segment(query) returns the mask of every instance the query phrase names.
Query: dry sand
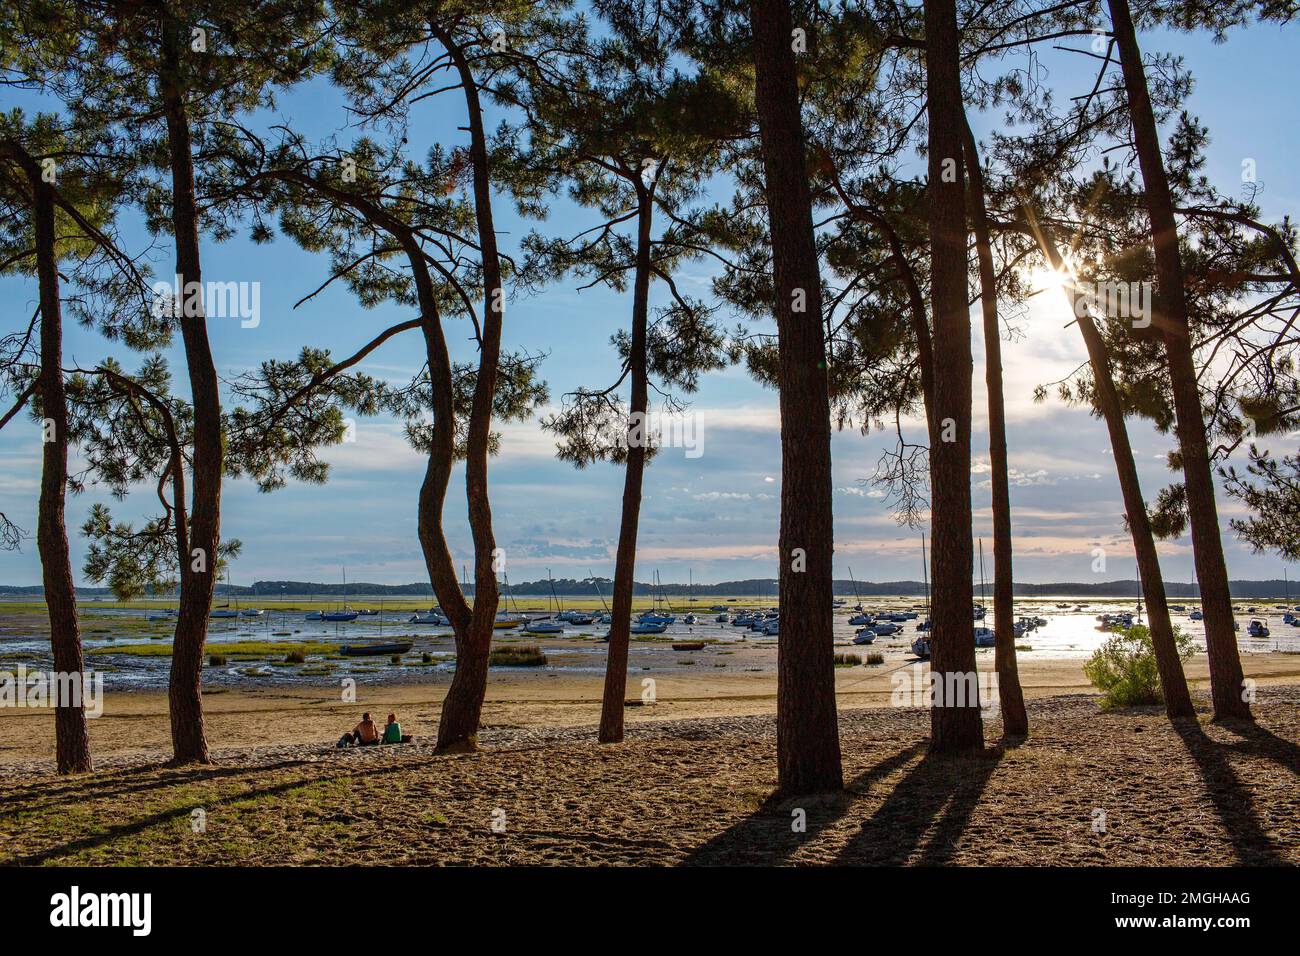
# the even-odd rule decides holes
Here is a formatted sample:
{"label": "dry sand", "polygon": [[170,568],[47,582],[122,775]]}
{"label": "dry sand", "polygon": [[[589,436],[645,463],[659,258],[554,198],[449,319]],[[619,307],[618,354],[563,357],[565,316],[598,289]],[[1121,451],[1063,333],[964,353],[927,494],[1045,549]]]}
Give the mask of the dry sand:
{"label": "dry sand", "polygon": [[[204,695],[208,739],[214,749],[334,742],[368,710],[378,719],[395,710],[407,732],[424,738],[435,733],[439,709],[449,678],[442,675],[437,683],[376,685],[358,684],[356,703],[344,703],[338,686],[209,690]],[[554,670],[494,669],[490,674],[483,720],[485,729],[568,727],[594,723],[599,719],[603,676]],[[775,673],[723,673],[709,667],[707,652],[699,656],[701,668],[654,675],[654,705],[628,708],[628,722],[775,714]],[[139,691],[106,694],[103,716],[90,722],[93,752],[100,762],[122,756],[164,758],[170,746],[166,692]],[[49,710],[0,709],[0,776],[49,770],[53,755],[53,719]],[[890,663],[883,666],[839,668],[836,673],[840,708],[889,707],[896,674],[909,676],[927,665]],[[1079,660],[1037,660],[1021,654],[1020,678],[1027,698],[1092,692]],[[1300,681],[1300,656],[1283,654],[1243,654],[1245,673],[1263,685]],[[1187,663],[1187,675],[1194,688],[1208,686],[1208,671],[1202,654]],[[642,698],[644,674],[629,674],[627,698]],[[991,669],[992,658],[980,659],[980,670]]]}
{"label": "dry sand", "polygon": [[847,709],[839,717],[847,790],[836,796],[775,802],[774,719],[769,715],[634,721],[623,745],[596,745],[589,727],[489,728],[477,754],[434,755],[429,743],[349,750],[303,744],[221,751],[218,765],[175,769],[119,756],[88,777],[61,779],[47,776],[0,782],[0,863],[117,865],[596,864],[782,864],[1135,865],[1295,864],[1300,861],[1300,685],[1263,687],[1255,708],[1259,725],[1212,725],[1200,693],[1201,723],[1175,728],[1156,707],[1103,714],[1087,695],[1031,700],[1031,737],[1016,747],[999,746],[997,720],[986,721],[987,753],[974,759],[927,758],[928,715],[918,708]]}

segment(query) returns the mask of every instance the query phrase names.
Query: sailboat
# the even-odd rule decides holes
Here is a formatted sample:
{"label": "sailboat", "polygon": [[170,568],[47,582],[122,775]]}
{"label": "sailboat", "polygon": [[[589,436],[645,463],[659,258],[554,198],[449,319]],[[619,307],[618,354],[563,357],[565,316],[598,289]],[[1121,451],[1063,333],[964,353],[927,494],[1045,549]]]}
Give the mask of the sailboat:
{"label": "sailboat", "polygon": [[604,598],[599,585],[598,580],[592,570],[591,579],[593,584],[601,601],[604,612],[599,618],[598,623],[608,625],[612,623],[612,614],[609,607]]}
{"label": "sailboat", "polygon": [[[231,608],[229,598],[226,604],[221,607],[210,610],[209,619],[226,619],[237,618],[239,615],[237,598],[235,598],[235,608]],[[230,588],[229,575],[227,570],[227,587]]]}
{"label": "sailboat", "polygon": [[930,643],[928,634],[932,629],[930,591],[928,579],[928,564],[926,556],[924,533],[921,533],[921,547],[923,571],[923,579],[925,583],[926,599],[926,619],[918,625],[918,631],[922,632],[914,640],[911,646],[912,651],[920,660],[928,660],[930,656]]}
{"label": "sailboat", "polygon": [[[674,623],[676,619],[674,615],[660,610],[660,601],[662,600],[666,606],[667,602],[662,595],[662,586],[659,572],[655,571],[654,578],[656,591],[654,593],[652,610],[645,612],[638,616],[638,620],[643,624],[656,625],[666,625]],[[640,633],[651,633],[649,632],[636,632]]]}
{"label": "sailboat", "polygon": [[512,614],[508,611],[498,611],[493,624],[494,629],[511,629],[516,628],[526,623],[527,619],[519,610],[513,598],[512,592],[508,583],[508,577],[503,574],[503,582],[505,589],[508,603],[514,605],[514,613]]}
{"label": "sailboat", "polygon": [[[564,612],[560,609],[560,615],[556,619],[546,618],[539,618],[531,620],[524,624],[524,631],[531,634],[560,634],[564,632],[563,616]],[[560,608],[560,602],[555,591],[553,579],[548,567],[548,580],[551,590],[551,599],[556,609]],[[548,602],[548,611],[552,608]]]}
{"label": "sailboat", "polygon": [[321,620],[328,622],[348,622],[355,621],[358,616],[357,612],[350,609],[347,604],[346,570],[344,567],[342,572],[343,580],[343,602],[341,607],[333,611],[322,613]]}
{"label": "sailboat", "polygon": [[[985,626],[977,626],[974,630],[974,638],[975,646],[982,648],[994,647],[996,643],[995,630]],[[985,599],[985,573],[982,544],[982,538],[979,538],[979,557],[981,581],[981,601],[976,619],[981,621],[984,617]]]}

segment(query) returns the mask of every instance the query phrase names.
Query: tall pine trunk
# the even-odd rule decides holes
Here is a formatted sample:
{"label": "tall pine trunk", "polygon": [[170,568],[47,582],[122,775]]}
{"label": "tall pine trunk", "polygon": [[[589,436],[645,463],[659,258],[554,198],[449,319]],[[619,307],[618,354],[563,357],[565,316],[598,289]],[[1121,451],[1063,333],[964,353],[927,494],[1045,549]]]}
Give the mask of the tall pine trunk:
{"label": "tall pine trunk", "polygon": [[788,0],[750,0],[750,13],[755,61],[756,97],[773,259],[776,322],[778,331],[782,464],[779,597],[782,618],[778,646],[777,750],[780,792],[791,794],[839,790],[843,784],[836,709],[832,627],[832,572],[833,542],[830,416],[821,291],[792,40],[792,21]]}
{"label": "tall pine trunk", "polygon": [[978,696],[973,628],[971,466],[972,368],[971,327],[967,297],[968,270],[963,151],[964,110],[961,89],[955,0],[927,0],[925,7],[926,62],[929,129],[929,166],[928,193],[931,248],[935,413],[941,438],[931,449],[933,609],[931,639],[931,669],[936,690],[931,710],[931,752],[944,754],[983,749],[983,735]]}
{"label": "tall pine trunk", "polygon": [[609,641],[598,740],[603,743],[622,742],[624,734],[624,712],[637,539],[648,438],[646,415],[648,406],[647,340],[651,250],[652,201],[644,187],[638,184],[638,224],[631,338],[629,358],[631,382],[629,410],[628,445],[619,539],[617,550]]}
{"label": "tall pine trunk", "polygon": [[[83,658],[65,517],[65,502],[68,468],[69,419],[62,365],[62,341],[60,287],[57,260],[54,186],[43,181],[33,162],[28,172],[34,195],[34,227],[41,314],[40,335],[41,354],[40,390],[44,427],[43,463],[40,488],[37,538],[50,628],[54,670],[73,677],[83,689]],[[92,765],[84,702],[80,700],[55,700],[56,766],[60,774],[90,772]]]}
{"label": "tall pine trunk", "polygon": [[191,387],[193,416],[193,498],[189,516],[190,556],[182,560],[180,572],[181,589],[169,685],[169,699],[174,762],[210,762],[201,697],[202,659],[217,576],[220,533],[220,499],[224,457],[219,384],[208,338],[201,291],[190,296],[188,289],[202,290],[197,208],[190,132],[182,82],[180,57],[182,25],[168,16],[162,22],[162,66],[160,82],[167,128],[171,176],[177,274],[183,286],[176,291],[184,308],[179,320]]}
{"label": "tall pine trunk", "polygon": [[1028,734],[1028,720],[1018,672],[1014,628],[1013,549],[1000,332],[997,302],[996,278],[986,211],[985,186],[976,143],[968,123],[964,123],[969,204],[977,254],[986,362],[985,366],[988,403],[994,557],[994,595],[995,667],[998,678],[999,701],[1005,736],[1022,738]]}
{"label": "tall pine trunk", "polygon": [[[1096,403],[1107,426],[1137,563],[1167,715],[1172,719],[1195,718],[1193,706],[1174,638],[1158,556],[1141,488],[1119,396],[1113,380],[1107,347],[1079,294],[1071,288],[1068,297],[1086,346],[1093,374]],[[1034,231],[1053,268],[1060,272],[1066,265],[1054,239],[1045,227],[1036,226]]]}
{"label": "tall pine trunk", "polygon": [[475,592],[471,621],[466,634],[457,633],[457,669],[442,706],[437,745],[442,750],[474,746],[486,690],[488,662],[499,598],[496,574],[498,565],[488,486],[488,461],[490,452],[492,414],[499,364],[504,306],[504,291],[491,202],[491,176],[479,94],[473,70],[464,52],[448,34],[440,36],[458,72],[466,101],[470,136],[470,155],[477,231],[481,253],[485,302],[480,345],[479,366],[468,426],[466,468],[466,488],[469,521],[475,550]]}
{"label": "tall pine trunk", "polygon": [[1242,667],[1234,631],[1230,589],[1219,526],[1210,458],[1193,353],[1175,216],[1142,59],[1127,0],[1109,0],[1114,36],[1119,50],[1131,120],[1152,231],[1159,297],[1154,316],[1165,344],[1172,389],[1197,577],[1200,585],[1215,718],[1252,719],[1245,696]]}

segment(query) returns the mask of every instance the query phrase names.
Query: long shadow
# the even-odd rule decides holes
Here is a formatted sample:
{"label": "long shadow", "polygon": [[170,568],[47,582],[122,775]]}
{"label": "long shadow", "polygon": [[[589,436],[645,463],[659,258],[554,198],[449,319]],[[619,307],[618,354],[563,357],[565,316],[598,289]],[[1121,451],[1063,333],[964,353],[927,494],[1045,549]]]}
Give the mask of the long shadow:
{"label": "long shadow", "polygon": [[[171,821],[189,817],[193,808],[188,806],[160,811],[89,836],[63,843],[35,853],[6,859],[0,857],[0,864],[11,866],[40,865],[70,854],[98,847]],[[212,800],[207,808],[231,806],[269,796],[273,796],[306,786],[331,783],[356,776],[357,772],[340,769],[344,772],[323,776],[305,775],[264,788],[247,791],[224,798]],[[363,772],[367,778],[411,769],[408,764],[395,764],[390,766],[365,768]]]}
{"label": "long shadow", "polygon": [[1178,721],[1172,724],[1197,764],[1206,788],[1232,844],[1238,862],[1247,865],[1284,865],[1287,861],[1280,856],[1261,825],[1249,790],[1244,787],[1223,752],[1224,748],[1206,735],[1200,725],[1191,721]]}
{"label": "long shadow", "polygon": [[926,833],[933,829],[931,837],[917,862],[922,865],[941,865],[949,862],[989,779],[1002,758],[1002,749],[992,749],[972,757],[943,757],[927,755],[911,770],[842,850],[835,861],[835,865],[905,865]]}
{"label": "long shadow", "polygon": [[1242,743],[1225,745],[1236,751],[1272,760],[1290,771],[1294,775],[1300,776],[1300,747],[1293,742],[1277,736],[1267,729],[1255,723],[1240,721],[1226,721],[1218,725],[1244,739]]}
{"label": "long shadow", "polygon": [[[97,799],[145,793],[154,790],[248,774],[260,774],[315,763],[309,760],[293,759],[272,764],[228,767],[205,765],[173,769],[154,779],[101,788],[96,785],[107,781],[95,776],[80,777],[81,785],[69,785],[56,788],[37,787],[29,793],[15,792],[0,797],[0,819],[8,812],[5,808],[14,805],[17,812],[23,813],[46,810],[84,801],[88,798]],[[147,771],[167,765],[157,764],[136,768],[136,772]],[[27,802],[42,799],[41,803]]]}
{"label": "long shadow", "polygon": [[806,832],[793,832],[791,808],[798,805],[798,799],[769,797],[754,813],[713,837],[690,854],[679,866],[716,866],[727,865],[772,866],[785,862],[802,846],[845,815],[855,797],[865,791],[874,783],[910,761],[927,746],[927,741],[922,740],[882,760],[852,780],[846,787],[846,792],[830,799],[820,798],[807,807]]}

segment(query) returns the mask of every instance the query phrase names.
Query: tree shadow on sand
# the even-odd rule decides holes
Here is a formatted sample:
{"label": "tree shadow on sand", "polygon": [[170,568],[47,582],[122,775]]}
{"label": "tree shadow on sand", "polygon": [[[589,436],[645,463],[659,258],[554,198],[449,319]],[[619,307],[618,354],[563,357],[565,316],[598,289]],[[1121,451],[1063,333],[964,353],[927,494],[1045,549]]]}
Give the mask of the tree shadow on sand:
{"label": "tree shadow on sand", "polygon": [[[904,862],[942,809],[939,829],[925,851],[924,863],[946,862],[1002,753],[995,749],[973,758],[939,758],[926,755],[913,767],[836,859],[837,864]],[[872,766],[848,784],[844,793],[802,800],[769,798],[755,813],[719,834],[691,853],[682,865],[778,865],[789,862],[796,852],[847,815],[870,786],[912,761],[929,743],[920,741]],[[791,811],[798,806],[807,811],[806,832],[793,832]]]}
{"label": "tree shadow on sand", "polygon": [[[1208,795],[1213,803],[1231,843],[1238,863],[1250,865],[1283,865],[1287,863],[1279,854],[1260,821],[1249,789],[1244,787],[1226,755],[1241,745],[1220,744],[1208,737],[1199,724],[1191,721],[1176,721],[1173,726],[1197,764]],[[1237,733],[1250,739],[1252,735],[1242,726],[1232,728]],[[1260,729],[1262,733],[1276,740],[1270,732]]]}
{"label": "tree shadow on sand", "polygon": [[[927,756],[908,772],[871,817],[862,823],[858,834],[851,838],[834,861],[836,865],[941,865],[950,863],[967,824],[1003,754],[999,746],[974,756],[954,757]],[[928,832],[930,836],[918,858],[911,859]]]}
{"label": "tree shadow on sand", "polygon": [[1256,723],[1245,721],[1224,721],[1218,725],[1243,739],[1240,743],[1221,745],[1234,751],[1271,760],[1285,768],[1295,775],[1300,777],[1300,745],[1280,737]]}

